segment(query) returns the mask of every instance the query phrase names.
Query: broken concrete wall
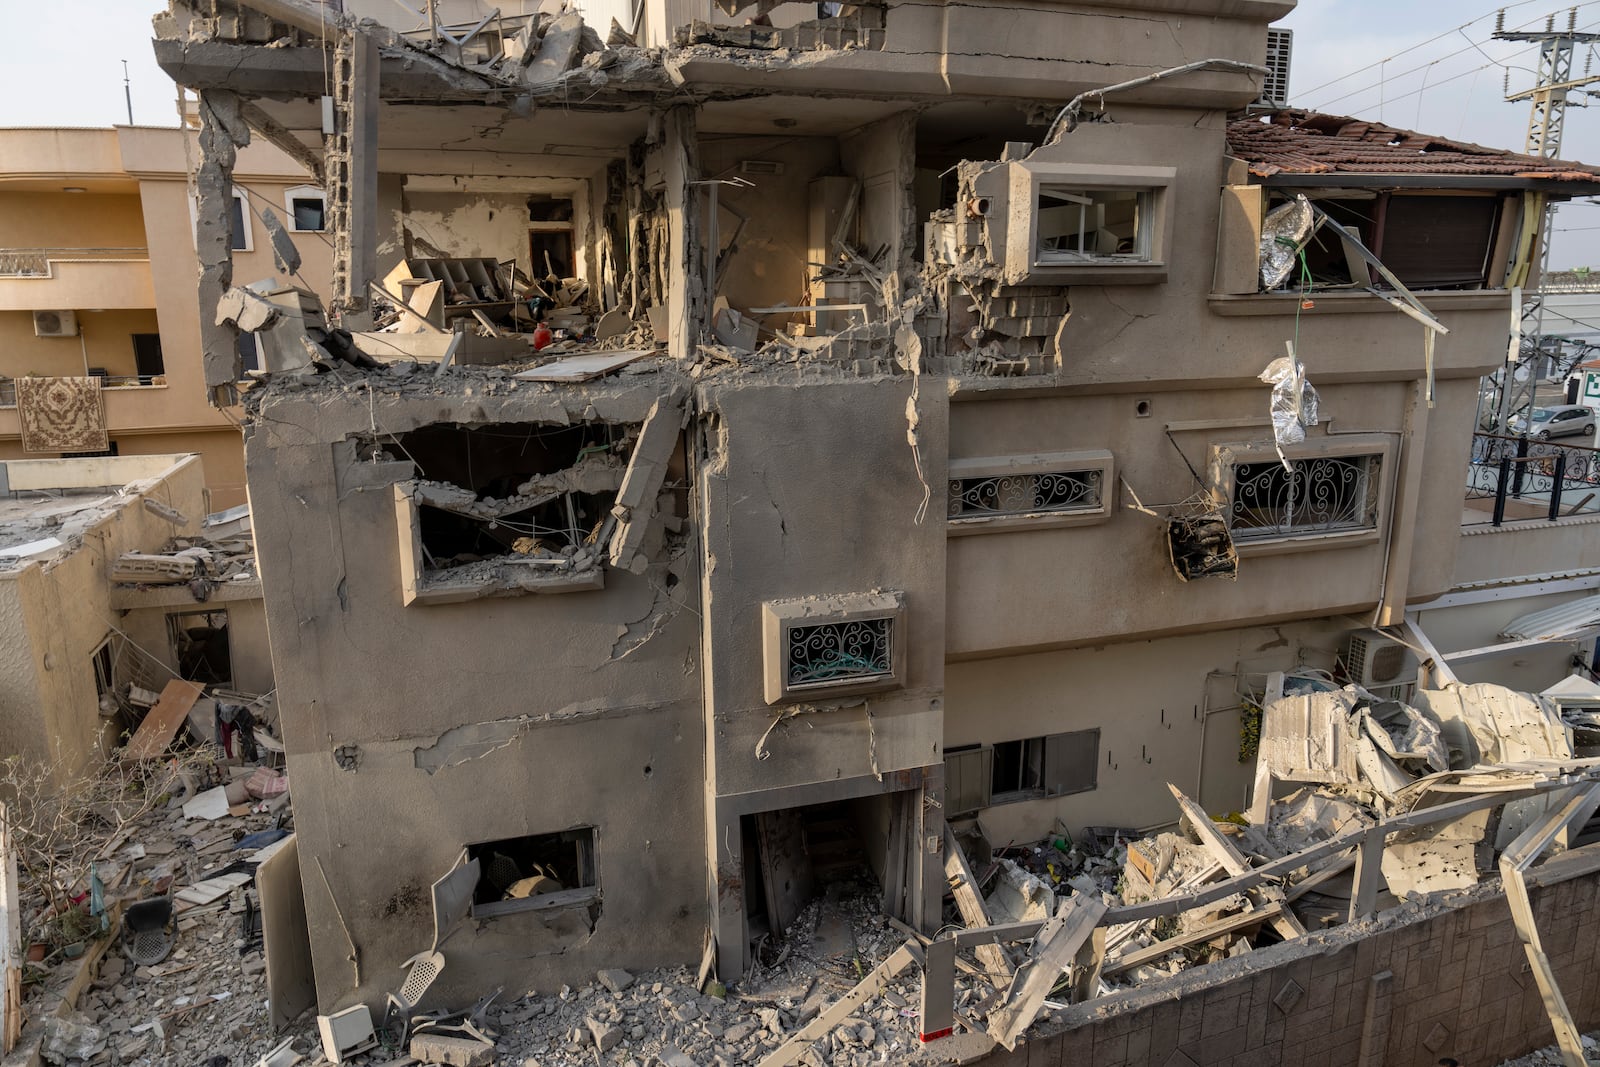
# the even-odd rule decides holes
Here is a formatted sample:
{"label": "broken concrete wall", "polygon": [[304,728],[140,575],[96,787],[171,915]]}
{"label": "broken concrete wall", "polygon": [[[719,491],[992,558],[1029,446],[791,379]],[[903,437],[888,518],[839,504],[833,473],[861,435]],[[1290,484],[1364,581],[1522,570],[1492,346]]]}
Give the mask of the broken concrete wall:
{"label": "broken concrete wall", "polygon": [[[204,471],[197,456],[171,456],[168,472],[148,480],[90,527],[76,550],[51,562],[33,562],[0,572],[0,647],[5,669],[0,670],[0,751],[57,765],[65,774],[79,771],[119,741],[100,714],[93,657],[96,650],[123,620],[112,607],[108,565],[126,551],[156,551],[171,537],[197,532],[204,513]],[[182,512],[185,522],[175,525],[140,506],[146,497]]]}
{"label": "broken concrete wall", "polygon": [[[944,540],[934,507],[918,522],[927,489],[935,495],[941,483],[947,408],[943,391],[924,386],[915,405],[922,474],[907,440],[906,414],[913,384],[905,378],[828,378],[773,371],[706,381],[698,391],[696,519],[705,545],[703,588],[707,751],[708,841],[720,970],[726,979],[741,974],[746,946],[741,816],[803,805],[909,791],[918,814],[910,837],[930,874],[918,868],[907,875],[911,922],[925,922],[926,893],[939,900],[938,835],[916,820],[938,815],[943,776],[937,755],[943,731]],[[783,677],[788,662],[784,646],[765,641],[769,604],[828,598],[903,605],[893,624],[898,658],[897,679],[881,688],[835,697],[827,687],[768,702],[770,672]]]}
{"label": "broken concrete wall", "polygon": [[[637,425],[670,382],[664,375],[634,375],[588,387],[515,386],[490,374],[464,393],[458,377],[442,390],[343,387],[326,379],[306,389],[275,388],[254,411],[246,452],[290,775],[302,812],[299,831],[320,1004],[324,1011],[362,1000],[375,1005],[403,980],[400,964],[433,939],[428,890],[468,844],[593,826],[600,915],[591,935],[581,908],[519,913],[470,924],[441,948],[449,963],[426,1003],[457,1003],[501,983],[548,990],[583,980],[601,966],[645,967],[693,960],[700,950],[705,916],[684,904],[703,896],[699,637],[692,537],[655,556],[642,575],[608,569],[603,589],[403,607],[394,484],[413,477],[413,463],[357,459],[353,439],[380,429],[397,435],[439,422],[568,424],[586,419]],[[361,960],[357,976],[341,926],[347,925]]]}
{"label": "broken concrete wall", "polygon": [[[1497,880],[1423,904],[1406,904],[1373,920],[1360,921],[1207,966],[1069,1008],[1038,1027],[1027,1045],[1010,1054],[998,1052],[985,1062],[1012,1067],[1047,1056],[1069,1062],[1102,1062],[1154,1067],[1187,1062],[1201,1067],[1242,1062],[1325,1064],[1329,1067],[1437,1062],[1446,1057],[1465,1063],[1498,1063],[1552,1043],[1551,1024]],[[1555,857],[1529,873],[1535,920],[1567,1004],[1581,1031],[1600,1023],[1600,980],[1591,964],[1600,936],[1593,909],[1600,894],[1600,852],[1590,845]]]}

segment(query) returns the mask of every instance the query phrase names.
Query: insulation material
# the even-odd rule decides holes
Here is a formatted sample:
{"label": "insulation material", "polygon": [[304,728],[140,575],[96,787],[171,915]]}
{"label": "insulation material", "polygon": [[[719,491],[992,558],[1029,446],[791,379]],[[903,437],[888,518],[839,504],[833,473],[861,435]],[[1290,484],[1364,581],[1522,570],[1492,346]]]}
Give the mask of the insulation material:
{"label": "insulation material", "polygon": [[23,451],[32,453],[105,452],[110,446],[100,379],[95,377],[43,377],[23,376],[14,380]]}
{"label": "insulation material", "polygon": [[1311,205],[1304,195],[1299,195],[1292,201],[1269,212],[1263,222],[1260,249],[1260,273],[1262,290],[1273,290],[1283,285],[1293,270],[1300,249],[1310,236],[1314,222]]}
{"label": "insulation material", "polygon": [[1272,360],[1259,376],[1260,380],[1272,386],[1269,408],[1277,450],[1287,470],[1291,466],[1284,455],[1285,448],[1305,441],[1305,429],[1318,423],[1318,394],[1306,379],[1304,368],[1295,355],[1291,346],[1291,355]]}

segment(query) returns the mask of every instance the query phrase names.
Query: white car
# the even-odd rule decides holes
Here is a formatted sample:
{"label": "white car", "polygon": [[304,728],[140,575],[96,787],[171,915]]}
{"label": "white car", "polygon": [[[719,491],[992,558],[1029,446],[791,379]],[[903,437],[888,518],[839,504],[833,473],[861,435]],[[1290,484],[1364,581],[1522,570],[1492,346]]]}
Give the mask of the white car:
{"label": "white car", "polygon": [[1595,411],[1584,405],[1560,405],[1532,409],[1531,420],[1520,415],[1508,420],[1508,427],[1513,433],[1530,435],[1540,439],[1576,435],[1593,436],[1596,428]]}

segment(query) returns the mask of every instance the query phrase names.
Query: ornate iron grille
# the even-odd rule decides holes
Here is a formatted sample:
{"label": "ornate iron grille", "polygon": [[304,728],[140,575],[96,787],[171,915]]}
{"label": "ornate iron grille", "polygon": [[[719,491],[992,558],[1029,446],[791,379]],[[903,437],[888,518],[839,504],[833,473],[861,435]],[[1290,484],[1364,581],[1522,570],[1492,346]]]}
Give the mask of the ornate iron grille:
{"label": "ornate iron grille", "polygon": [[1098,470],[1076,470],[1010,474],[982,477],[950,479],[948,496],[948,517],[952,519],[996,515],[1020,515],[1041,512],[1093,510],[1102,506],[1102,472]]}
{"label": "ornate iron grille", "polygon": [[892,655],[893,621],[890,617],[796,627],[789,629],[786,669],[787,685],[792,689],[844,680],[859,680],[889,676],[893,674]]}
{"label": "ornate iron grille", "polygon": [[1376,528],[1380,462],[1380,455],[1343,457],[1321,457],[1293,462],[1292,472],[1276,461],[1235,465],[1233,499],[1229,510],[1230,528],[1236,541]]}

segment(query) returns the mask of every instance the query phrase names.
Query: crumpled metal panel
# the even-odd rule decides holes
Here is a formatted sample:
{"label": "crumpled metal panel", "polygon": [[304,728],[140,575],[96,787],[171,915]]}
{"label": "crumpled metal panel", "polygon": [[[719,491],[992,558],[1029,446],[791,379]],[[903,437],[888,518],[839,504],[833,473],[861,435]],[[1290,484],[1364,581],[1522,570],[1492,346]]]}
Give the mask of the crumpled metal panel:
{"label": "crumpled metal panel", "polygon": [[1549,640],[1574,639],[1600,632],[1600,595],[1588,595],[1558,606],[1524,615],[1507,624],[1500,637],[1509,640]]}

